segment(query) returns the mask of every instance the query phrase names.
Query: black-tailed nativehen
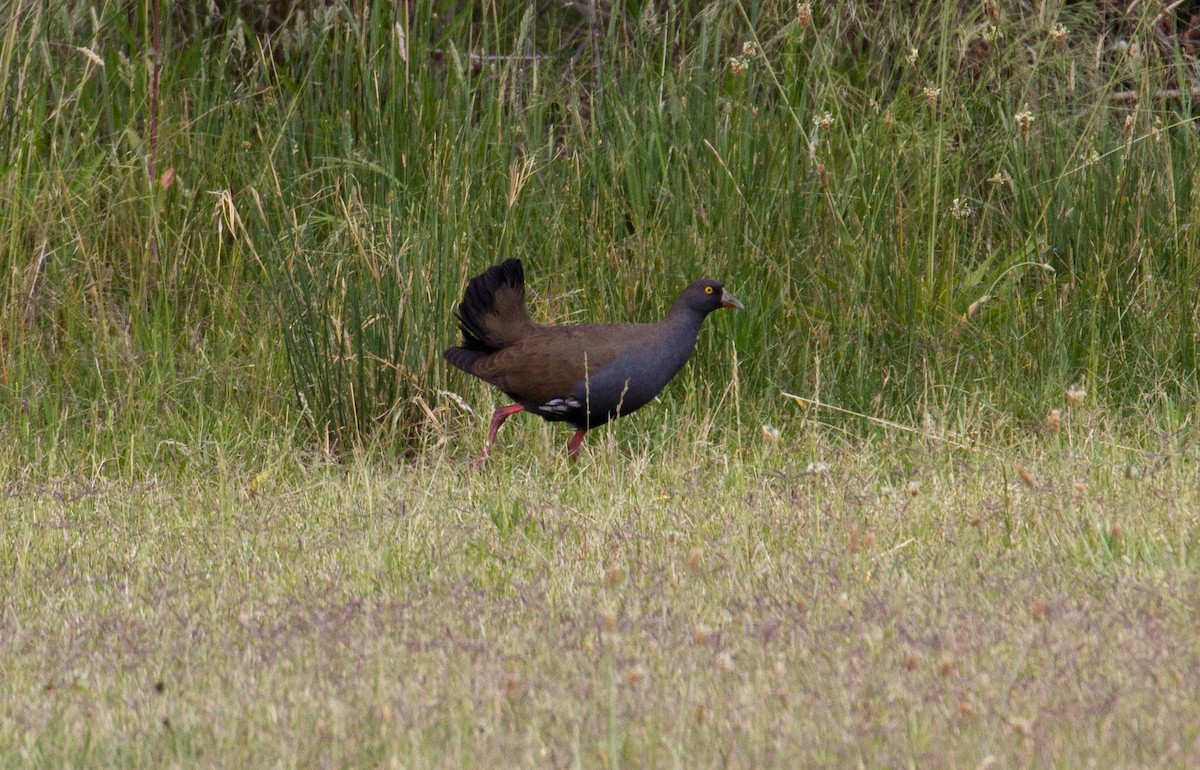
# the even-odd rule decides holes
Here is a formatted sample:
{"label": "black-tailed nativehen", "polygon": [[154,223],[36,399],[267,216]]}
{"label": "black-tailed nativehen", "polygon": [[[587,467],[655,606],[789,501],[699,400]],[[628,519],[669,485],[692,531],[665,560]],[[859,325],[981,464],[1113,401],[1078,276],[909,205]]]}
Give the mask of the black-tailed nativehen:
{"label": "black-tailed nativehen", "polygon": [[577,429],[567,446],[569,458],[575,459],[587,431],[640,408],[656,397],[693,354],[700,326],[707,315],[720,308],[743,308],[743,304],[717,281],[701,278],[685,287],[663,320],[656,323],[627,324],[545,325],[533,323],[526,305],[523,267],[518,259],[509,259],[471,279],[457,311],[463,338],[461,345],[447,349],[443,355],[452,365],[500,389],[515,403],[498,408],[492,416],[488,438],[476,465],[485,463],[500,426],[513,414],[528,410],[547,420],[568,422]]}

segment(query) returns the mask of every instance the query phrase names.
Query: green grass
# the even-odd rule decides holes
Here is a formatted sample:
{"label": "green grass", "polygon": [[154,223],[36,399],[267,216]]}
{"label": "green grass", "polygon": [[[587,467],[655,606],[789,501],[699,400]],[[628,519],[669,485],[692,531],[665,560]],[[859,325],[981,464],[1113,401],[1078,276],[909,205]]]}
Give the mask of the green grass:
{"label": "green grass", "polygon": [[[451,315],[466,278],[507,255],[525,259],[537,317],[545,321],[655,319],[689,279],[704,273],[726,281],[753,309],[700,342],[698,373],[737,353],[744,399],[763,411],[778,411],[780,389],[907,423],[981,402],[1021,420],[1041,420],[1045,401],[1077,381],[1117,412],[1161,392],[1185,409],[1195,390],[1197,271],[1194,183],[1197,136],[1189,99],[1155,96],[1185,77],[1149,13],[1102,19],[1075,5],[1037,13],[919,3],[864,16],[852,5],[819,6],[806,28],[791,5],[625,8],[591,33],[568,8],[548,16],[491,6],[444,9],[367,4],[365,17],[339,4],[273,26],[245,9],[241,22],[165,8],[157,133],[149,127],[151,5],[101,4],[95,12],[34,2],[26,13],[11,9],[0,61],[8,96],[0,249],[7,285],[1,308],[3,422],[36,466],[52,460],[55,424],[91,409],[118,414],[117,437],[147,424],[148,446],[178,438],[173,416],[226,424],[225,441],[247,424],[301,424],[314,440],[341,450],[374,436],[413,450],[422,446],[446,391],[476,390],[442,362],[439,352],[456,337]],[[152,459],[113,448],[104,459],[128,471]],[[74,437],[96,446],[109,429],[100,419]],[[1103,30],[1133,46],[1094,53]],[[138,404],[171,404],[166,420],[138,412]],[[703,376],[688,372],[681,389],[701,388]],[[232,382],[260,396],[228,398]],[[1137,104],[1118,96],[1132,88],[1145,95]]]}
{"label": "green grass", "polygon": [[[1196,480],[1197,137],[1189,57],[1183,9],[1165,26],[1155,6],[1076,3],[816,3],[808,25],[792,3],[604,3],[594,25],[572,4],[330,2],[274,21],[261,5],[234,2],[220,19],[203,4],[164,4],[158,56],[152,54],[154,3],[32,1],[0,8],[0,581],[0,765],[909,766],[1186,765],[1197,749]],[[535,319],[546,322],[655,320],[690,279],[706,274],[727,283],[748,308],[708,320],[694,360],[655,404],[590,436],[578,466],[562,459],[566,433],[527,416],[509,421],[487,472],[467,473],[498,395],[443,363],[466,278],[510,255],[524,260]]]}

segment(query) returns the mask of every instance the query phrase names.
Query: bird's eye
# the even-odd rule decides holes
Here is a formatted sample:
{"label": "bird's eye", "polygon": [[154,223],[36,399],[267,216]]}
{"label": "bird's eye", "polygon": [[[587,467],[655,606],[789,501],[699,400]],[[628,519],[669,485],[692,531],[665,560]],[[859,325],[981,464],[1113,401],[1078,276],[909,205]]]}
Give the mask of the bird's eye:
{"label": "bird's eye", "polygon": [[713,294],[714,290],[712,286],[706,286],[705,289],[705,293],[709,295]]}

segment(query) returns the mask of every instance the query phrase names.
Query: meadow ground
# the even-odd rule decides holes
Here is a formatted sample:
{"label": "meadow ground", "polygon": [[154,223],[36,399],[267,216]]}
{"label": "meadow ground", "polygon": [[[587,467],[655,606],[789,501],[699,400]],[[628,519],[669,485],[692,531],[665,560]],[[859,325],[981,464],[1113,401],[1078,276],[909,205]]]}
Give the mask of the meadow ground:
{"label": "meadow ground", "polygon": [[779,766],[1104,767],[1189,766],[1200,751],[1200,582],[1195,571],[1200,487],[1190,432],[1121,441],[1098,425],[1037,434],[1004,450],[962,449],[924,439],[839,441],[816,427],[789,429],[775,442],[742,446],[684,432],[593,440],[575,466],[562,459],[559,434],[531,421],[507,432],[489,469],[472,473],[447,447],[395,466],[366,456],[340,465],[292,459],[261,475],[233,470],[132,484],[80,478],[10,484],[0,497],[7,599],[0,623],[0,764],[41,766],[750,767]]}

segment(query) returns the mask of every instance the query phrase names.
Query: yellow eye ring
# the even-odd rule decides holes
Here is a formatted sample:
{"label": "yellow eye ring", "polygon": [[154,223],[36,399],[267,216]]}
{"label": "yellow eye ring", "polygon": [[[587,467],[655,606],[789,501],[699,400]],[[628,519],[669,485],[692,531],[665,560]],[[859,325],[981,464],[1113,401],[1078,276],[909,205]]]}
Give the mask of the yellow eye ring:
{"label": "yellow eye ring", "polygon": [[714,290],[712,286],[706,286],[705,289],[705,293],[709,295],[713,294]]}

